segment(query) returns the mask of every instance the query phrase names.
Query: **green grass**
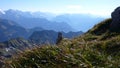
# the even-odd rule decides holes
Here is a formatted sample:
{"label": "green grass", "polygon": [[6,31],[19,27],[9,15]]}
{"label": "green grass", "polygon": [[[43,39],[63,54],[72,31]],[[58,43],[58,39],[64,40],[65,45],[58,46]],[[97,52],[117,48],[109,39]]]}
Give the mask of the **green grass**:
{"label": "green grass", "polygon": [[96,35],[100,35],[106,32],[110,31],[110,27],[109,27],[111,23],[112,19],[110,18],[108,19],[107,19],[94,26],[93,28],[88,31],[88,33],[95,34]]}
{"label": "green grass", "polygon": [[[12,58],[8,60],[6,60],[6,68],[120,68],[120,41],[120,35],[119,33],[115,33],[110,31],[108,25],[109,22],[110,24],[111,19],[109,19],[104,21],[100,24],[99,24],[92,29],[90,30],[85,34],[79,37],[75,38],[71,40],[66,39],[62,40],[60,44],[55,46],[47,45],[39,47],[36,47],[31,50],[29,50],[29,49],[25,51],[20,53]],[[100,28],[106,28],[102,26],[106,26],[107,27],[105,32],[103,31],[98,31],[102,29]]]}

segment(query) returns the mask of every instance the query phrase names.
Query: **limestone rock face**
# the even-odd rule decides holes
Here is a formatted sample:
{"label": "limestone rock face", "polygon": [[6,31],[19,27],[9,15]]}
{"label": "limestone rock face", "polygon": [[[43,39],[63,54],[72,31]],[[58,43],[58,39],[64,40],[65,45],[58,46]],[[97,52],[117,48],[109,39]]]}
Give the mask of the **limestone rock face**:
{"label": "limestone rock face", "polygon": [[120,7],[117,8],[113,11],[111,15],[112,19],[112,21],[110,25],[110,29],[113,31],[118,32],[120,32],[120,28],[119,30],[120,26]]}

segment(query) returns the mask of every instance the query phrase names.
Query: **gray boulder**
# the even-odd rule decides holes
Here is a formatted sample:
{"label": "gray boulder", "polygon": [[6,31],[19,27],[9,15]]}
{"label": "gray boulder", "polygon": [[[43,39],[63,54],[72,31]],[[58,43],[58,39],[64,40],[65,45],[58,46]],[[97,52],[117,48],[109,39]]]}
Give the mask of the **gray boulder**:
{"label": "gray boulder", "polygon": [[117,7],[112,13],[111,15],[112,19],[112,21],[110,25],[110,27],[111,31],[120,32],[120,28],[119,30],[120,26],[120,7]]}

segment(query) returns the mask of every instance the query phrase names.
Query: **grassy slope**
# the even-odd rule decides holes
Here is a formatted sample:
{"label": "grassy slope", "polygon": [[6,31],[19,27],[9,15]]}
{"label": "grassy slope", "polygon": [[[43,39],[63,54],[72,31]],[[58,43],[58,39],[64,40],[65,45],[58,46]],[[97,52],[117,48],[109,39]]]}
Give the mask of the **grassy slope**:
{"label": "grassy slope", "polygon": [[119,68],[120,66],[120,46],[120,34],[116,32],[111,32],[109,28],[109,25],[111,21],[111,19],[107,19],[94,27],[94,28],[90,30],[85,34],[81,36],[71,40],[64,39],[59,45],[55,46],[49,46],[37,47],[32,50],[26,50],[25,52],[21,53],[20,53],[19,57],[11,59],[8,62],[7,60],[6,66],[13,68],[92,68],[97,67],[97,68],[101,67],[110,68]]}

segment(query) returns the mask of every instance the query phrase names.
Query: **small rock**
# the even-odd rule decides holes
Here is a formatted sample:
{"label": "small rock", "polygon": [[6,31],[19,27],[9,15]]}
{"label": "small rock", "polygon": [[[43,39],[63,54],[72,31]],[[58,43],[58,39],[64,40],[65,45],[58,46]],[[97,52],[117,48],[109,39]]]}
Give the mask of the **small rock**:
{"label": "small rock", "polygon": [[62,41],[63,37],[61,32],[58,32],[58,37],[56,41],[56,44],[58,44]]}

